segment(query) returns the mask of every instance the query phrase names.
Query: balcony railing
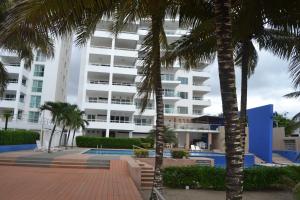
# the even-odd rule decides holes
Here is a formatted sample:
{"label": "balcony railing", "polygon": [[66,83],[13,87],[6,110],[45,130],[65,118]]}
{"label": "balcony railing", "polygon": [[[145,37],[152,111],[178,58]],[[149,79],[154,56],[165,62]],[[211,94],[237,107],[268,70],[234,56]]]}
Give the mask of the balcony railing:
{"label": "balcony railing", "polygon": [[136,48],[133,49],[133,48],[119,47],[115,46],[115,49],[118,50],[132,51],[136,51]]}
{"label": "balcony railing", "polygon": [[171,114],[175,113],[175,109],[173,108],[164,108],[164,113]]}
{"label": "balcony railing", "polygon": [[20,67],[20,63],[4,63],[4,65],[9,66]]}
{"label": "balcony railing", "polygon": [[15,96],[14,98],[10,98],[2,97],[4,98],[0,98],[0,100],[5,101],[15,101],[16,100]]}
{"label": "balcony railing", "polygon": [[100,118],[96,118],[94,119],[87,119],[88,122],[105,122],[108,120]]}
{"label": "balcony railing", "polygon": [[124,82],[113,82],[113,85],[124,86],[135,86],[135,84],[134,83]]}
{"label": "balcony railing", "polygon": [[219,125],[208,124],[192,123],[179,123],[175,122],[177,123],[171,122],[165,122],[165,125],[171,128],[178,129],[195,130],[216,130]]}
{"label": "balcony railing", "polygon": [[204,100],[203,97],[193,97],[193,100]]}
{"label": "balcony railing", "polygon": [[94,80],[90,80],[89,83],[92,84],[98,84],[107,85],[110,83],[108,81]]}
{"label": "balcony railing", "polygon": [[140,126],[153,126],[153,124],[151,123],[141,123],[135,122],[135,125]]}
{"label": "balcony railing", "polygon": [[88,102],[91,103],[107,103],[108,101],[108,99],[88,99]]}
{"label": "balcony railing", "polygon": [[90,47],[95,48],[100,48],[111,49],[111,46],[97,45],[91,44]]}
{"label": "balcony railing", "polygon": [[89,63],[89,65],[96,66],[110,67],[110,64],[106,64],[96,63]]}
{"label": "balcony railing", "polygon": [[122,99],[112,99],[111,102],[112,104],[116,104],[129,105],[133,105],[133,101],[126,100]]}
{"label": "balcony railing", "polygon": [[16,79],[10,79],[9,78],[8,83],[18,83],[18,80]]}
{"label": "balcony railing", "polygon": [[134,66],[128,65],[114,65],[114,67],[123,68],[134,68]]}
{"label": "balcony railing", "polygon": [[131,123],[131,121],[126,121],[114,120],[110,120],[111,123],[122,123],[122,124],[124,123],[129,124],[127,123]]}

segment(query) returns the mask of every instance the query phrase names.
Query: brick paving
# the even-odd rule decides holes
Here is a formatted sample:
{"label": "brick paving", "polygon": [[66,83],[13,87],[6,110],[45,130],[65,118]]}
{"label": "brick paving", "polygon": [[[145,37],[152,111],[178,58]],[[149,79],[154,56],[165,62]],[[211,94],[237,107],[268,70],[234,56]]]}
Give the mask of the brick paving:
{"label": "brick paving", "polygon": [[[28,167],[6,166],[0,166],[0,200],[56,200],[108,200],[142,200],[141,196],[130,176],[127,167],[127,162],[113,158],[111,161],[110,169],[83,169],[49,168]],[[87,155],[79,154],[79,152],[74,152],[74,154],[64,153],[48,156],[52,159],[67,158],[73,158],[86,160],[91,158],[95,159],[99,159],[101,158]],[[44,154],[39,152],[32,154],[32,152],[14,152],[16,153],[1,154],[0,157],[10,156],[18,158],[26,156],[35,157]],[[109,157],[104,158],[109,160]]]}

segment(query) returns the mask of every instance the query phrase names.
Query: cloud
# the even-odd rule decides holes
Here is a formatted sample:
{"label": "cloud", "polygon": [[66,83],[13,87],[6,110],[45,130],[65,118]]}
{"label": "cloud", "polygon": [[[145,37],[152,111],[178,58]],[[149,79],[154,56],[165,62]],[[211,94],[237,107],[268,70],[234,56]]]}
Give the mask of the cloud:
{"label": "cloud", "polygon": [[[268,52],[264,51],[259,51],[259,61],[254,75],[252,75],[248,82],[248,108],[256,107],[268,104],[274,104],[274,110],[281,113],[288,112],[288,116],[292,116],[300,111],[298,108],[299,107],[300,99],[287,99],[282,96],[288,93],[294,91],[291,82],[289,75],[288,68],[288,61],[281,60]],[[205,97],[211,99],[212,103],[210,107],[206,108],[204,112],[208,114],[218,114],[222,112],[222,108],[218,74],[217,63],[215,62],[207,67],[211,74],[210,84],[212,88],[212,92]],[[240,70],[237,66],[236,71],[236,83],[237,87],[238,103],[240,98]]]}

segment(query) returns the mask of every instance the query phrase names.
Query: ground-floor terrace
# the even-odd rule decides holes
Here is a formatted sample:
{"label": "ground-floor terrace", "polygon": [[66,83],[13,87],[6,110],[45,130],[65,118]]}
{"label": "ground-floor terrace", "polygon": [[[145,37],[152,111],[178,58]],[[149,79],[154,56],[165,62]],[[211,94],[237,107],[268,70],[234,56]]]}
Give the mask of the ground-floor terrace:
{"label": "ground-floor terrace", "polygon": [[[140,172],[139,165],[135,165],[131,162],[135,159],[125,158],[118,156],[107,156],[88,154],[82,154],[89,149],[71,149],[63,151],[57,152],[49,154],[45,152],[23,151],[4,153],[0,153],[0,199],[7,200],[13,200],[17,199],[24,200],[74,200],[78,199],[93,200],[97,199],[102,200],[144,200],[149,199],[151,184],[145,189],[137,186],[137,182],[136,175],[148,169],[151,165],[145,165]],[[196,199],[200,197],[207,200],[225,199],[225,192],[221,192],[208,190],[178,190],[165,188],[164,197],[169,200],[177,200]],[[244,196],[246,200],[263,200],[267,198],[275,200],[292,200],[292,195],[288,192],[263,191],[265,192],[246,192]],[[109,168],[95,168],[91,169],[93,161],[99,161],[103,160],[110,162]],[[24,160],[41,161],[46,165],[38,167],[29,165],[24,166]],[[67,165],[66,161],[72,161],[74,167],[64,165],[56,166],[61,162]],[[75,163],[85,163],[86,167],[76,167]],[[10,165],[4,162],[5,159],[11,161]],[[166,160],[165,164],[167,164],[172,160]],[[179,163],[184,164],[184,159]]]}

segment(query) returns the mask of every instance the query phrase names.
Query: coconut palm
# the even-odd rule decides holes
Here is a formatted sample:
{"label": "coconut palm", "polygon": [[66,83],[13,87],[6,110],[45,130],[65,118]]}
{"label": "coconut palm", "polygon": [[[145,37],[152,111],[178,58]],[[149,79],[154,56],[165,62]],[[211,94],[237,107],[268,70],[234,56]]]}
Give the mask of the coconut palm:
{"label": "coconut palm", "polygon": [[[168,127],[164,127],[163,135],[164,143],[170,143],[177,144],[178,141],[177,140],[176,134],[175,133],[173,129],[172,131],[172,129]],[[149,133],[148,139],[154,142],[155,140],[155,133],[156,133],[155,129],[152,129]]]}
{"label": "coconut palm", "polygon": [[76,130],[80,129],[80,127],[83,131],[89,124],[88,121],[83,118],[85,117],[83,117],[85,113],[83,112],[85,111],[80,111],[79,109],[75,109],[73,115],[74,113],[74,117],[72,119],[72,124],[70,130],[72,127],[73,131],[73,134],[71,144],[71,145],[73,149],[73,144],[76,132]]}
{"label": "coconut palm", "polygon": [[45,102],[44,105],[41,106],[40,109],[42,111],[46,110],[50,112],[52,117],[51,120],[54,125],[53,126],[50,137],[49,142],[48,149],[48,153],[51,153],[51,147],[53,136],[57,126],[60,124],[63,119],[62,111],[67,105],[67,103],[59,102]]}
{"label": "coconut palm", "polygon": [[[4,35],[1,34],[0,41],[0,49],[4,50],[18,54],[21,59],[25,59],[28,64],[33,58],[33,51],[38,49],[43,53],[48,56],[53,56],[54,49],[53,46],[53,42],[50,36],[49,32],[45,31],[46,30],[37,29],[37,27],[28,26],[25,21],[22,22],[15,25],[14,31],[11,32]],[[4,30],[4,25],[2,24],[6,22],[8,12],[6,11],[10,8],[15,5],[18,0],[2,0],[0,3],[0,30]],[[0,94],[2,94],[7,86],[8,74],[5,69],[4,65],[0,61]]]}

